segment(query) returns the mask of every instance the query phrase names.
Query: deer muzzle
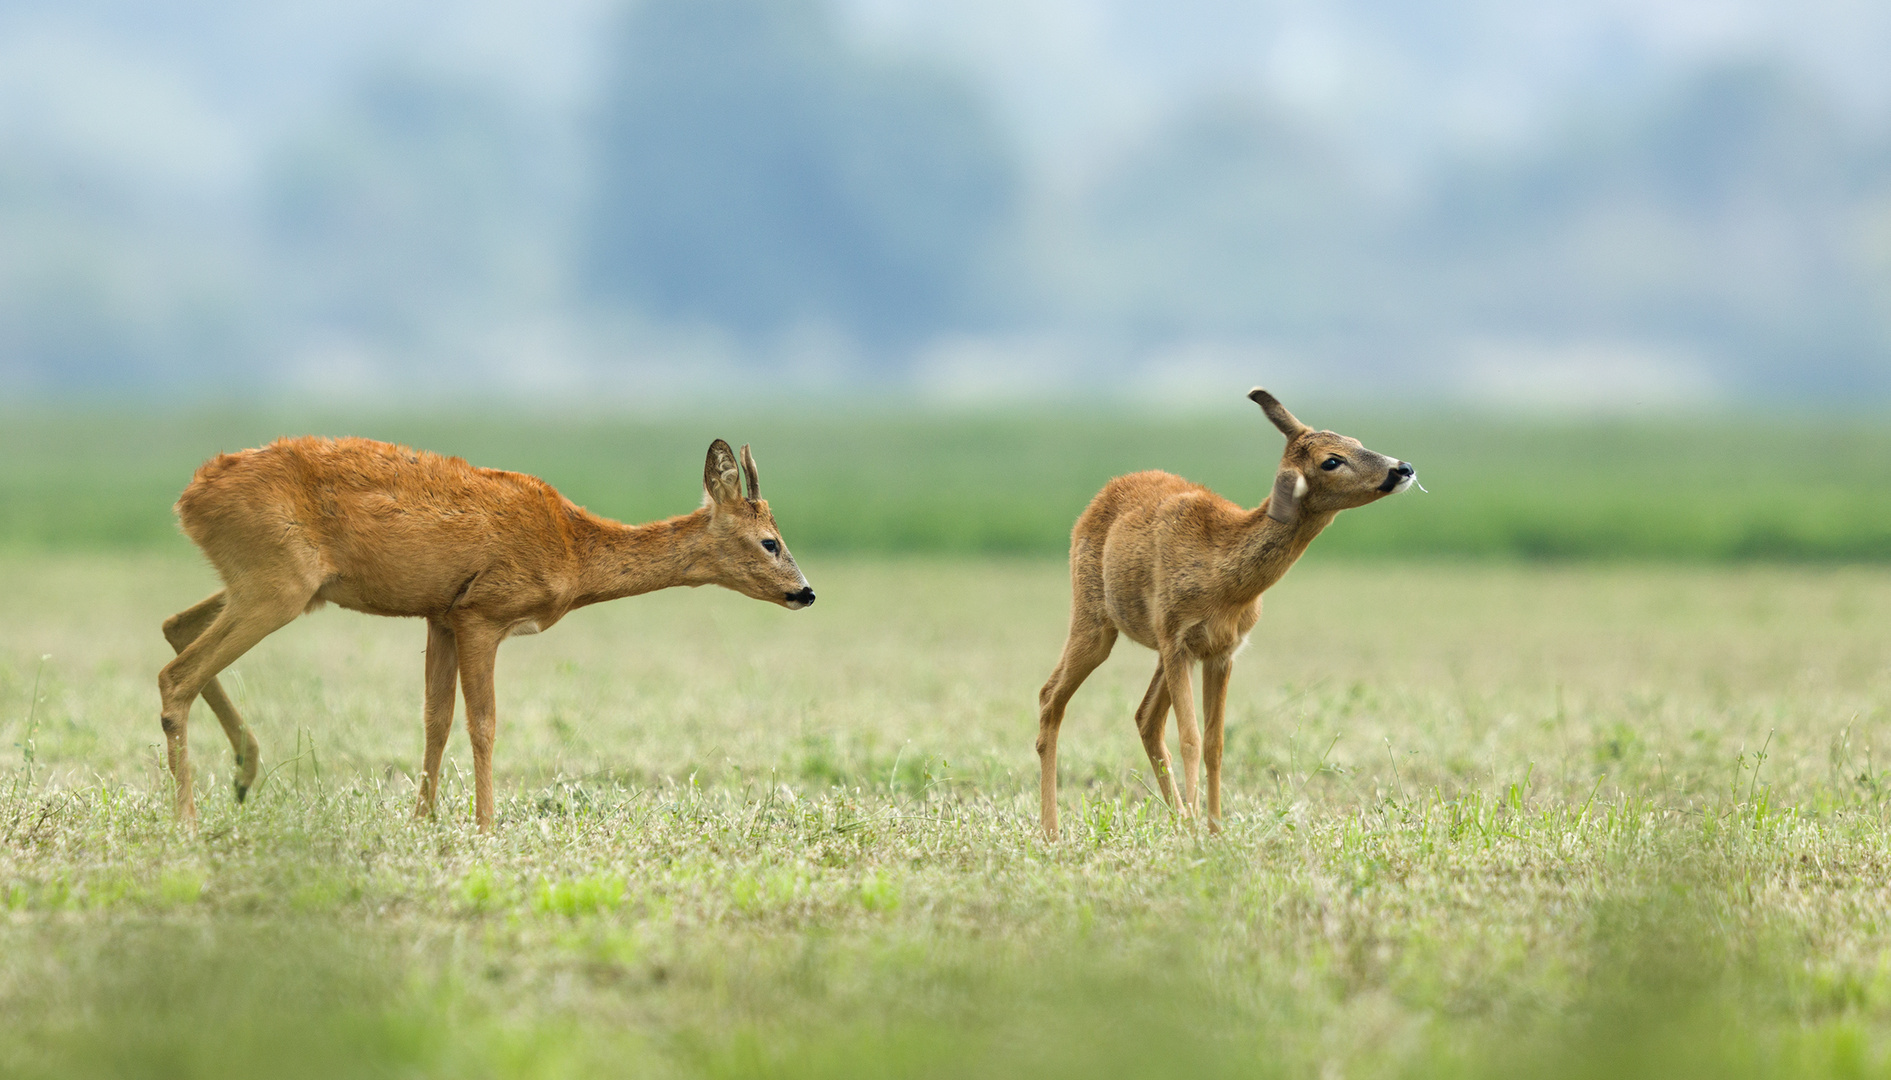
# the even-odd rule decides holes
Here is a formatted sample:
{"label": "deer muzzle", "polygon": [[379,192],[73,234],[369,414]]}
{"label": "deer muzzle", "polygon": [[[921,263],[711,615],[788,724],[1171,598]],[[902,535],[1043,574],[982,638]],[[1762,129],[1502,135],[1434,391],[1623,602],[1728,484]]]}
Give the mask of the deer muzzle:
{"label": "deer muzzle", "polygon": [[1389,470],[1387,478],[1378,490],[1385,493],[1397,493],[1405,491],[1415,482],[1416,474],[1415,468],[1408,462],[1400,461]]}

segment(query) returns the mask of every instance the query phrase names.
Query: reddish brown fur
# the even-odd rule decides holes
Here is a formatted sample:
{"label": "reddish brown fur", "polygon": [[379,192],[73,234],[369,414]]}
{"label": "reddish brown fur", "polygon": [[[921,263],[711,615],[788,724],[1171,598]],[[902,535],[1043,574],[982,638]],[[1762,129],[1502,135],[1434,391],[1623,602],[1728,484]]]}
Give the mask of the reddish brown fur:
{"label": "reddish brown fur", "polygon": [[[1340,510],[1367,503],[1410,485],[1410,466],[1367,450],[1355,440],[1305,427],[1262,389],[1250,393],[1288,440],[1271,496],[1251,512],[1201,486],[1162,471],[1141,472],[1113,479],[1093,500],[1073,528],[1071,555],[1072,595],[1071,626],[1061,659],[1040,694],[1041,815],[1047,837],[1058,835],[1055,762],[1057,736],[1070,696],[1109,654],[1119,634],[1158,652],[1158,666],[1135,718],[1165,799],[1186,817],[1196,813],[1198,767],[1206,759],[1209,823],[1217,828],[1220,816],[1220,767],[1227,682],[1234,657],[1259,617],[1261,593],[1278,581]],[[1184,799],[1178,806],[1164,730],[1173,706],[1184,762]],[[1189,671],[1196,662],[1202,663],[1206,742],[1195,721]],[[1329,471],[1321,465],[1335,457],[1343,462]]]}
{"label": "reddish brown fur", "polygon": [[216,680],[218,672],[273,630],[327,602],[371,614],[427,618],[426,757],[416,813],[432,811],[441,754],[451,726],[456,675],[465,698],[475,766],[476,814],[481,829],[492,825],[493,660],[504,636],[546,630],[575,607],[678,585],[717,584],[792,608],[814,599],[763,502],[747,446],[739,464],[726,442],[713,443],[705,466],[705,504],[693,513],[634,527],[591,514],[533,476],[471,466],[463,460],[369,440],[302,437],[215,458],[201,466],[176,505],[182,527],[213,563],[227,588],[165,622],[165,634],[180,654],[159,675],[162,711],[180,818],[195,820],[186,734],[189,706],[199,694],[212,706],[236,752],[239,800],[258,774],[258,745]]}

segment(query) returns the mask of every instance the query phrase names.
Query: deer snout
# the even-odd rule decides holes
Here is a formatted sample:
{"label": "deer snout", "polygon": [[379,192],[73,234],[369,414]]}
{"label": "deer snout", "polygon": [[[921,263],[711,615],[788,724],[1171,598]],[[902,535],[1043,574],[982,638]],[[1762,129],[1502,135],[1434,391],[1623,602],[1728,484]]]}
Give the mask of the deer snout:
{"label": "deer snout", "polygon": [[1399,461],[1388,472],[1388,476],[1379,489],[1381,492],[1394,493],[1406,490],[1414,481],[1416,474],[1415,467],[1404,461]]}
{"label": "deer snout", "polygon": [[786,593],[784,601],[785,606],[797,610],[812,605],[816,598],[814,590],[809,586],[805,586],[798,591]]}

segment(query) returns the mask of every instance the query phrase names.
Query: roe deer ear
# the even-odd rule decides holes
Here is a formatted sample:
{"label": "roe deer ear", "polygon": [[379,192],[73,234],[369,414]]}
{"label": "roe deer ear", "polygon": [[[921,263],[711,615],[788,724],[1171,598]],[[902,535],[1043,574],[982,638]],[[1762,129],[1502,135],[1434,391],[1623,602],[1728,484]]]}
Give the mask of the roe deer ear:
{"label": "roe deer ear", "polygon": [[1248,397],[1259,405],[1272,424],[1291,440],[1311,429],[1296,418],[1270,393],[1261,387],[1256,387],[1249,392]]}
{"label": "roe deer ear", "polygon": [[1268,505],[1267,516],[1282,523],[1292,524],[1298,520],[1301,501],[1307,493],[1309,486],[1305,476],[1294,468],[1286,467],[1278,471]]}
{"label": "roe deer ear", "polygon": [[738,467],[734,452],[724,440],[716,439],[709,447],[705,466],[704,479],[705,490],[711,502],[717,505],[729,505],[742,501],[738,478]]}
{"label": "roe deer ear", "polygon": [[740,451],[740,459],[741,469],[746,482],[747,498],[752,501],[760,500],[758,472],[748,444],[744,444]]}

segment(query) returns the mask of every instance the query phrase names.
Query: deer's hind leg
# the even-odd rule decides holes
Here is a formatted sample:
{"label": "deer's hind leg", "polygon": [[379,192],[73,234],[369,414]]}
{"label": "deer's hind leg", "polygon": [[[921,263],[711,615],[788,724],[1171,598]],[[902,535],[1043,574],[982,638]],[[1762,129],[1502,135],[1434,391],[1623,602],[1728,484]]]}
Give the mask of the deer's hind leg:
{"label": "deer's hind leg", "polygon": [[[232,746],[237,771],[234,783],[236,801],[242,803],[254,783],[260,764],[260,748],[258,742],[216,677],[212,676],[204,685],[200,695],[213,711]],[[196,605],[165,620],[163,630],[167,640],[178,653],[198,638],[224,608],[226,592],[220,591]]]}
{"label": "deer's hind leg", "polygon": [[1173,776],[1172,763],[1165,737],[1168,716],[1171,704],[1163,663],[1159,660],[1147,691],[1136,713],[1137,727],[1164,800],[1171,809],[1179,808]]}
{"label": "deer's hind leg", "polygon": [[425,668],[426,677],[424,716],[426,744],[422,779],[415,809],[415,818],[430,816],[434,809],[443,750],[450,735],[454,713],[458,660],[456,639],[451,628],[444,623],[429,618]]}
{"label": "deer's hind leg", "polygon": [[222,605],[209,622],[160,672],[161,724],[167,739],[167,759],[177,787],[176,808],[179,819],[193,825],[196,817],[187,739],[189,707],[217,674],[267,635],[300,615],[316,592],[313,584],[305,589],[298,587],[255,588],[247,591],[225,590]]}
{"label": "deer's hind leg", "polygon": [[1191,682],[1193,659],[1179,644],[1160,649],[1163,676],[1175,715],[1183,763],[1183,816],[1192,817],[1198,812],[1198,782],[1202,757],[1202,738],[1196,717]]}
{"label": "deer's hind leg", "polygon": [[1036,745],[1040,758],[1041,823],[1046,837],[1055,840],[1058,833],[1058,818],[1056,802],[1056,747],[1058,733],[1070,698],[1087,677],[1109,656],[1119,632],[1106,620],[1093,620],[1073,611],[1072,627],[1059,662],[1040,692],[1040,730]]}

